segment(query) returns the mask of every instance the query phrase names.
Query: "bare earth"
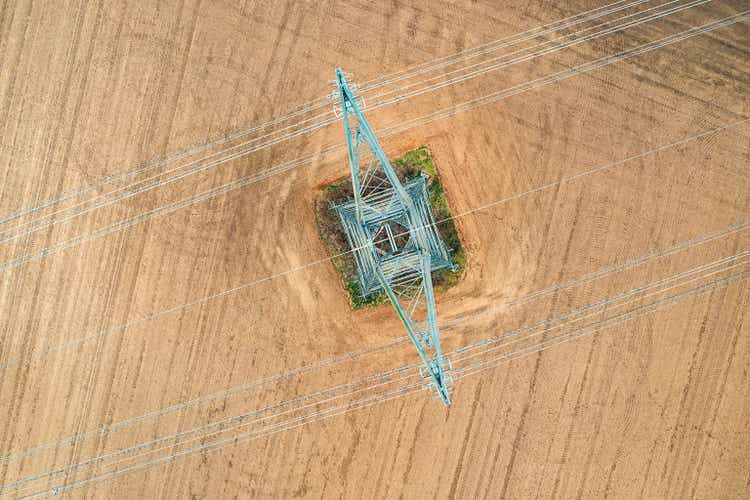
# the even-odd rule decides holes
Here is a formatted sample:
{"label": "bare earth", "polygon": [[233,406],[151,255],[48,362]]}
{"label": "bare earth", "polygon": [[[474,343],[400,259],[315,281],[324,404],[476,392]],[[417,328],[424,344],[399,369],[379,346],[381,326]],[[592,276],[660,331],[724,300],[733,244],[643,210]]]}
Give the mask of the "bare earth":
{"label": "bare earth", "polygon": [[[55,486],[73,497],[122,498],[750,498],[750,289],[746,283],[750,243],[750,147],[750,114],[750,22],[744,21],[682,42],[389,136],[382,145],[393,156],[425,143],[438,165],[449,203],[457,222],[468,256],[464,281],[437,299],[446,352],[522,328],[537,328],[522,357],[498,359],[483,371],[457,378],[453,405],[446,409],[425,390],[389,400],[370,385],[339,404],[369,395],[374,404],[307,422],[304,416],[328,407],[326,390],[417,362],[409,343],[382,346],[404,335],[390,305],[352,312],[336,272],[325,261],[181,309],[169,309],[326,258],[314,221],[314,190],[348,172],[344,153],[320,154],[326,146],[344,141],[340,122],[10,241],[0,245],[0,496],[48,495]],[[41,200],[54,199],[221,133],[267,121],[331,91],[334,67],[341,67],[362,82],[598,7],[604,2],[423,0],[400,2],[231,1],[39,2],[10,0],[0,4],[0,220]],[[717,0],[623,32],[369,112],[375,131],[740,12],[748,6],[743,0]],[[215,197],[59,250],[54,245],[311,153],[313,160]],[[233,440],[264,422],[215,436],[187,434],[195,441],[157,440],[261,409],[276,426]],[[532,344],[630,310],[638,312],[597,331],[538,351]],[[605,302],[577,325],[563,319],[600,300]],[[54,211],[54,207],[0,224],[0,232]],[[732,126],[623,163],[627,158],[728,125]],[[222,447],[179,453],[228,436]],[[219,396],[154,415],[164,409],[218,392]],[[470,361],[511,352],[508,345]]]}

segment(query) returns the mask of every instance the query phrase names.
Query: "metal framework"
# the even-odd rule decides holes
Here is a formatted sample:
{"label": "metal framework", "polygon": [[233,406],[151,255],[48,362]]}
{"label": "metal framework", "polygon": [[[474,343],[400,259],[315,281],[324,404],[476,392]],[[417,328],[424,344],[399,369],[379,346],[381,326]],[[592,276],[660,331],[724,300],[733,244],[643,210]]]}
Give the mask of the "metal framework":
{"label": "metal framework", "polygon": [[334,94],[335,110],[343,119],[353,186],[354,199],[335,208],[346,234],[354,256],[360,292],[366,297],[382,292],[386,294],[402,322],[424,365],[420,372],[430,383],[443,403],[449,406],[452,380],[447,374],[450,369],[450,362],[441,352],[436,308],[432,284],[432,271],[454,266],[449,253],[436,228],[427,190],[426,173],[403,184],[379,144],[376,137],[360,108],[363,102],[356,92],[356,87],[347,83],[342,70],[336,69],[337,96]]}

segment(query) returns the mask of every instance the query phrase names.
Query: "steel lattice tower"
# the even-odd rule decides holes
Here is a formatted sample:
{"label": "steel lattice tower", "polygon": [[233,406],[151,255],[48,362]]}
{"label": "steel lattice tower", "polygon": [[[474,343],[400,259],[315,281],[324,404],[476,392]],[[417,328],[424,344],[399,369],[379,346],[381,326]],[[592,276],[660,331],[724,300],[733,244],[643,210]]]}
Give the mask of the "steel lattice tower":
{"label": "steel lattice tower", "polygon": [[450,369],[449,361],[441,352],[437,315],[432,283],[432,271],[455,267],[436,227],[427,189],[426,173],[403,184],[379,144],[377,139],[360,108],[361,99],[356,93],[356,86],[348,84],[341,70],[336,69],[336,83],[338,90],[336,111],[340,113],[343,119],[353,186],[354,200],[335,207],[353,252],[360,290],[365,298],[383,290],[393,305],[424,365],[420,372],[430,383],[445,404],[449,406],[451,378],[445,373]]}

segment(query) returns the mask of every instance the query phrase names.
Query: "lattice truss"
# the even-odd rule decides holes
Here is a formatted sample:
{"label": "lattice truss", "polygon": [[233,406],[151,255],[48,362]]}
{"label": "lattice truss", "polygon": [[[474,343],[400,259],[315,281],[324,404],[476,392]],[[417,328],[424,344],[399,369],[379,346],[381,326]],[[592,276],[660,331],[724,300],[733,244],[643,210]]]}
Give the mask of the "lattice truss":
{"label": "lattice truss", "polygon": [[450,368],[450,362],[441,353],[437,316],[432,283],[432,271],[454,266],[449,253],[437,230],[427,190],[427,175],[423,174],[404,183],[398,176],[385,155],[360,108],[362,101],[345,79],[341,70],[336,70],[337,95],[333,94],[335,110],[343,119],[347,141],[354,196],[353,200],[335,207],[353,253],[360,291],[364,298],[383,292],[388,296],[423,361],[422,376],[431,380],[429,384],[446,405],[450,404],[450,378],[446,373]]}

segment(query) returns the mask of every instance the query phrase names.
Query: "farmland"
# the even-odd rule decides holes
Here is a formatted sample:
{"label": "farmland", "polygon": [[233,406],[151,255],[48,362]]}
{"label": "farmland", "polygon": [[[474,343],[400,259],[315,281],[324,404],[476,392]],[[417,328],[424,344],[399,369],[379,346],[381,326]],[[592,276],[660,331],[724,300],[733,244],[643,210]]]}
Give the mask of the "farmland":
{"label": "farmland", "polygon": [[[750,237],[750,26],[745,18],[698,34],[688,30],[734,17],[748,6],[742,1],[648,2],[536,37],[538,27],[606,7],[604,2],[416,1],[402,2],[7,2],[0,7],[0,460],[0,495],[15,497],[56,492],[82,498],[515,498],[540,497],[747,498],[750,494],[750,291],[747,286]],[[436,298],[444,350],[452,356],[456,377],[453,403],[448,409],[419,386],[415,353],[388,303],[354,310],[316,226],[315,198],[322,188],[349,174],[342,128],[327,99],[336,66],[361,83],[368,117],[390,158],[425,145],[438,168],[443,192],[462,243],[466,265],[459,281]],[[649,15],[675,11],[568,47],[563,37],[632,15]]]}

